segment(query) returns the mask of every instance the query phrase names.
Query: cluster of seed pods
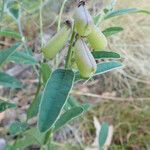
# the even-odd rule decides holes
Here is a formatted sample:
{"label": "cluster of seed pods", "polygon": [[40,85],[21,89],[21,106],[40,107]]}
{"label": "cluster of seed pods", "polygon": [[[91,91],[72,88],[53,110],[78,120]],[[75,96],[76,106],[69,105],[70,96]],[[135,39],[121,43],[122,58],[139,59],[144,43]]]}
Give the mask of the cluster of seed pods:
{"label": "cluster of seed pods", "polygon": [[[87,41],[89,44],[92,50],[100,50],[104,49],[107,45],[107,40],[103,33],[100,30],[94,23],[92,18],[88,10],[84,1],[79,1],[78,6],[75,10],[73,17],[74,21],[74,27],[76,34],[73,46],[73,52],[75,60],[76,63],[81,76],[85,78],[89,78],[96,72],[97,66],[94,58],[92,54],[85,41]],[[56,55],[66,44],[70,36],[71,32],[73,32],[70,23],[67,23],[70,21],[67,21],[67,22],[61,30],[57,33],[51,39],[46,46],[42,48],[45,57],[49,59],[53,59]]]}

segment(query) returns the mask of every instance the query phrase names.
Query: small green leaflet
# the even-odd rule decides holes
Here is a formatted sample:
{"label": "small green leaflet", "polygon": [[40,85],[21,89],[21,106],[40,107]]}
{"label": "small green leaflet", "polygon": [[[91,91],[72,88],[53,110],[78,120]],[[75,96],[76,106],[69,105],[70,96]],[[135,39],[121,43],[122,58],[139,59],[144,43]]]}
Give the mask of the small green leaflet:
{"label": "small green leaflet", "polygon": [[11,47],[6,49],[0,50],[0,67],[9,57],[9,56],[13,54],[19,46],[21,44],[17,43],[15,44]]}
{"label": "small green leaflet", "polygon": [[143,13],[150,14],[150,11],[149,10],[145,10],[134,8],[127,8],[127,9],[113,10],[107,13],[104,17],[104,19],[112,18],[113,17],[126,14],[131,13]]}
{"label": "small green leaflet", "polygon": [[[122,67],[122,64],[120,62],[114,61],[109,61],[111,62],[107,62],[99,63],[97,64],[97,68],[96,73],[92,76],[94,76],[106,73],[116,69],[118,69]],[[80,76],[79,72],[76,72],[75,80],[76,82],[82,80],[84,79]]]}
{"label": "small green leaflet", "polygon": [[96,50],[92,52],[92,56],[93,55],[95,59],[105,59],[105,58],[109,59],[113,59],[117,58],[117,59],[122,57],[118,54],[119,53],[108,51],[98,51]]}
{"label": "small green leaflet", "polygon": [[105,143],[108,136],[109,128],[109,124],[104,122],[105,123],[102,123],[99,135],[99,144],[100,150],[104,148],[103,147]]}
{"label": "small green leaflet", "polygon": [[53,125],[58,118],[63,107],[68,97],[70,91],[72,87],[74,79],[74,75],[73,71],[69,70],[58,69],[54,71],[48,80],[45,86],[42,97],[39,110],[38,123],[38,127],[41,133],[46,131],[53,126]]}
{"label": "small green leaflet", "polygon": [[11,55],[9,56],[8,60],[10,61],[14,61],[16,63],[20,64],[24,64],[35,65],[37,62],[33,57],[32,55],[26,53],[26,52],[17,51],[15,52]]}
{"label": "small green leaflet", "polygon": [[48,64],[44,63],[41,63],[41,68],[40,69],[42,78],[44,85],[45,85],[48,79],[49,78],[52,71]]}
{"label": "small green leaflet", "polygon": [[80,106],[76,107],[73,107],[65,112],[65,113],[61,115],[54,125],[54,131],[58,130],[59,129],[72,120],[83,113],[84,111],[84,109]]}
{"label": "small green leaflet", "polygon": [[0,29],[0,36],[3,36],[17,39],[21,39],[22,38],[20,34],[15,31],[8,29]]}
{"label": "small green leaflet", "polygon": [[40,92],[35,98],[31,104],[27,111],[27,118],[30,119],[33,117],[34,117],[38,114],[39,106],[39,105],[41,101],[42,94]]}
{"label": "small green leaflet", "polygon": [[7,109],[12,108],[16,108],[16,104],[12,103],[6,101],[0,100],[0,113],[6,110]]}
{"label": "small green leaflet", "polygon": [[19,81],[15,78],[3,72],[0,72],[0,86],[12,88],[21,88],[22,86],[21,82]]}
{"label": "small green leaflet", "polygon": [[108,28],[103,31],[102,31],[105,36],[107,37],[120,32],[124,30],[123,29],[122,27],[112,27]]}
{"label": "small green leaflet", "polygon": [[111,71],[115,69],[121,68],[122,66],[123,65],[119,62],[115,61],[109,61],[111,62],[106,62],[97,64],[97,70],[95,74],[94,75],[94,76],[97,75],[103,74],[107,72]]}
{"label": "small green leaflet", "polygon": [[12,135],[16,135],[21,133],[25,131],[28,127],[29,126],[25,123],[22,123],[17,121],[13,123],[12,123],[9,129],[9,131]]}

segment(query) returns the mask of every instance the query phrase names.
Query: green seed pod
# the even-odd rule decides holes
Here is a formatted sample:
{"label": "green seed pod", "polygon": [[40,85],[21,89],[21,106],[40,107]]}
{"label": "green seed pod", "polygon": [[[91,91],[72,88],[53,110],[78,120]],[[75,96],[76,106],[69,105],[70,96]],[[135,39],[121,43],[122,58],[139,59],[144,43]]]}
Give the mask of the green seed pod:
{"label": "green seed pod", "polygon": [[86,44],[82,39],[78,39],[76,43],[75,44],[75,58],[79,71],[81,76],[85,78],[90,78],[96,71],[97,66],[94,58]]}
{"label": "green seed pod", "polygon": [[99,50],[103,49],[107,47],[107,40],[105,36],[100,30],[99,28],[94,25],[92,27],[91,25],[92,32],[87,36],[87,40],[91,46],[94,50]]}
{"label": "green seed pod", "polygon": [[90,27],[92,23],[93,25],[93,20],[85,5],[85,2],[81,1],[78,6],[78,8],[76,8],[74,15],[75,24],[75,28],[77,32],[80,36],[86,36],[91,32],[91,28]]}
{"label": "green seed pod", "polygon": [[53,36],[50,40],[42,49],[43,53],[45,58],[49,59],[53,59],[56,55],[65,45],[68,40],[71,30],[71,28],[69,28],[66,24],[60,31]]}

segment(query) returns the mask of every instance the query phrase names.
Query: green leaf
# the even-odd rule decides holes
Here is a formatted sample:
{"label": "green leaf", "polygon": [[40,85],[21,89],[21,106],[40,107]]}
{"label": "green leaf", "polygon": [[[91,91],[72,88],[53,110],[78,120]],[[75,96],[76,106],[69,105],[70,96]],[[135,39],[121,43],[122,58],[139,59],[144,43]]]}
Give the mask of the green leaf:
{"label": "green leaf", "polygon": [[19,46],[20,45],[18,42],[16,45],[15,43],[12,47],[5,49],[1,50],[0,53],[0,66],[7,60],[9,56],[13,54]]}
{"label": "green leaf", "polygon": [[102,31],[105,36],[107,37],[120,32],[124,30],[123,29],[122,27],[112,27],[108,28],[103,31]]}
{"label": "green leaf", "polygon": [[45,85],[47,81],[50,76],[50,75],[52,71],[48,64],[44,63],[41,63],[41,74],[43,81],[43,82]]}
{"label": "green leaf", "polygon": [[0,29],[0,36],[3,36],[17,39],[21,39],[22,38],[20,34],[15,31],[13,31],[9,29]]}
{"label": "green leaf", "polygon": [[39,105],[41,101],[42,94],[40,92],[35,98],[31,104],[27,111],[27,118],[30,119],[33,117],[34,117],[38,114],[39,106]]}
{"label": "green leaf", "polygon": [[106,62],[97,64],[97,70],[95,74],[94,75],[94,76],[106,73],[107,72],[109,72],[115,69],[121,68],[122,66],[123,65],[119,62],[115,61],[109,61],[111,62]]}
{"label": "green leaf", "polygon": [[16,150],[20,149],[23,150],[25,148],[34,144],[37,144],[37,142],[33,137],[28,135],[27,137],[27,135],[22,138],[18,138],[13,146],[15,149]]}
{"label": "green leaf", "polygon": [[7,102],[7,101],[0,100],[0,113],[6,110],[7,109],[12,108],[16,108],[16,104]]}
{"label": "green leaf", "polygon": [[[97,64],[97,68],[96,73],[92,76],[94,76],[106,73],[116,69],[118,69],[122,67],[122,64],[120,62],[114,61],[109,61],[111,62],[107,62],[99,63]],[[76,82],[84,79],[81,77],[79,72],[76,72],[75,76],[75,80]]]}
{"label": "green leaf", "polygon": [[30,129],[25,132],[24,131],[24,135],[33,137],[41,146],[44,142],[45,136],[45,133],[40,133],[40,130],[39,132],[38,128],[34,127]]}
{"label": "green leaf", "polygon": [[111,18],[117,16],[126,14],[131,13],[143,13],[150,14],[150,11],[148,10],[139,9],[135,8],[127,8],[127,9],[113,10],[107,13],[104,18],[105,19]]}
{"label": "green leaf", "polygon": [[108,135],[109,129],[109,124],[107,123],[102,123],[99,135],[99,144],[100,148],[104,148],[103,147],[106,141]]}
{"label": "green leaf", "polygon": [[16,51],[16,52],[9,56],[8,60],[11,61],[13,61],[19,64],[24,64],[35,65],[37,63],[35,59],[34,60],[33,56],[24,52],[20,52]]}
{"label": "green leaf", "polygon": [[83,108],[84,112],[87,112],[91,106],[89,103],[85,103],[80,106]]}
{"label": "green leaf", "polygon": [[121,58],[121,57],[118,53],[109,51],[98,51],[96,50],[92,52],[92,56],[93,55],[95,59],[106,59],[104,58],[110,59],[111,58],[112,59],[117,58]]}
{"label": "green leaf", "polygon": [[74,79],[74,73],[70,70],[69,70],[58,69],[54,71],[51,76],[48,80],[44,89],[40,106],[39,110],[38,123],[38,127],[40,131],[40,132],[44,132],[48,130],[52,126],[59,116],[60,113],[68,97],[68,95],[72,87],[72,86]]}
{"label": "green leaf", "polygon": [[17,121],[13,123],[12,123],[9,129],[9,132],[13,135],[17,135],[23,132],[27,129],[28,125],[26,123],[22,123]]}
{"label": "green leaf", "polygon": [[68,110],[59,117],[59,118],[54,125],[54,131],[58,130],[59,129],[66,124],[72,120],[80,115],[84,112],[84,109],[80,106],[76,107],[74,107]]}
{"label": "green leaf", "polygon": [[73,107],[80,106],[79,102],[77,101],[75,97],[71,96],[67,99],[66,105],[65,103],[64,109],[67,110]]}
{"label": "green leaf", "polygon": [[21,82],[19,81],[15,78],[3,72],[0,72],[0,85],[4,87],[17,88],[21,88],[22,86]]}
{"label": "green leaf", "polygon": [[4,150],[16,150],[14,146],[10,144],[6,144]]}
{"label": "green leaf", "polygon": [[10,16],[12,16],[13,19],[17,21],[18,21],[18,20],[20,16],[20,7],[19,9],[20,5],[19,7],[19,2],[15,0],[10,0],[12,1],[8,1],[7,5],[7,9]]}

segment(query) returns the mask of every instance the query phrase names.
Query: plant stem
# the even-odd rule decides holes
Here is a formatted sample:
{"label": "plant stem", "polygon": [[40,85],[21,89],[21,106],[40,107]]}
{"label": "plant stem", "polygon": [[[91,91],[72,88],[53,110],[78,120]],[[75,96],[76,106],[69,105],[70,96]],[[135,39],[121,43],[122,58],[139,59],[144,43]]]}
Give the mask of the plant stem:
{"label": "plant stem", "polygon": [[44,44],[43,33],[43,23],[42,14],[43,0],[41,0],[40,3],[39,15],[40,21],[40,34],[41,42],[41,46],[42,48]]}
{"label": "plant stem", "polygon": [[58,19],[58,22],[57,31],[61,30],[60,29],[61,21],[62,15],[64,8],[65,4],[67,1],[68,0],[64,0],[61,7]]}
{"label": "plant stem", "polygon": [[70,44],[68,49],[68,53],[66,59],[65,69],[69,69],[70,65],[69,67],[72,53],[72,48],[74,40],[76,34],[74,30],[74,26],[73,28],[73,32],[71,37]]}
{"label": "plant stem", "polygon": [[53,138],[52,130],[50,128],[50,130],[46,132],[43,145],[42,144],[41,150],[47,150],[48,149],[48,145],[52,143],[51,142]]}
{"label": "plant stem", "polygon": [[[21,22],[21,15],[18,19],[17,23],[19,32],[22,38],[22,42],[25,48],[27,54],[29,54],[27,43],[25,36],[24,36]],[[35,71],[37,75],[38,77],[39,75],[39,74],[35,66],[33,64],[32,66]]]}

